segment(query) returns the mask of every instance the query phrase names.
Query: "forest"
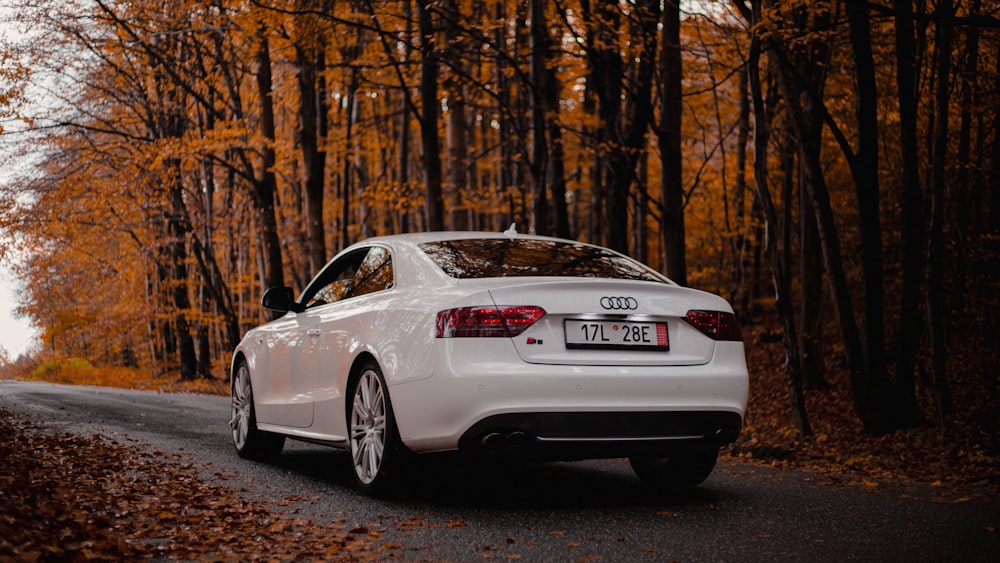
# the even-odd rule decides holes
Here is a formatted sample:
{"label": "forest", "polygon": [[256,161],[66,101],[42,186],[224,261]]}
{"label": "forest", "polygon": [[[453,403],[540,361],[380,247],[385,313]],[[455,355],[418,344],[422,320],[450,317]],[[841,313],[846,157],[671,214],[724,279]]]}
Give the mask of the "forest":
{"label": "forest", "polygon": [[112,370],[157,372],[185,380],[225,379],[231,351],[246,330],[266,320],[259,296],[269,286],[290,285],[299,291],[337,250],[369,236],[427,230],[518,230],[603,244],[648,263],[679,283],[719,293],[731,301],[740,318],[753,366],[755,350],[773,350],[789,424],[801,435],[813,434],[806,394],[832,392],[843,395],[862,431],[877,435],[976,405],[977,412],[998,412],[1000,299],[1000,4],[994,0],[733,0],[729,2],[650,0],[28,0],[7,11],[0,57],[0,134],[6,179],[0,189],[0,257],[24,281],[20,310],[40,329],[42,345],[29,357],[3,359],[29,370],[71,359]]}

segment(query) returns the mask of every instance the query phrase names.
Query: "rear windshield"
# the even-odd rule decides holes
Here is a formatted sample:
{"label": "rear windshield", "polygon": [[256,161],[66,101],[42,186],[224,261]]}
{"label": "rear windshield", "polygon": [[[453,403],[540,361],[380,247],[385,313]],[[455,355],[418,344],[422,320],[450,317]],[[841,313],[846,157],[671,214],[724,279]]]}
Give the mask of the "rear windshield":
{"label": "rear windshield", "polygon": [[443,270],[450,276],[458,279],[533,276],[558,276],[604,278],[652,281],[664,283],[664,279],[655,272],[639,263],[606,249],[577,243],[557,241],[521,239],[464,239],[424,243],[418,246]]}

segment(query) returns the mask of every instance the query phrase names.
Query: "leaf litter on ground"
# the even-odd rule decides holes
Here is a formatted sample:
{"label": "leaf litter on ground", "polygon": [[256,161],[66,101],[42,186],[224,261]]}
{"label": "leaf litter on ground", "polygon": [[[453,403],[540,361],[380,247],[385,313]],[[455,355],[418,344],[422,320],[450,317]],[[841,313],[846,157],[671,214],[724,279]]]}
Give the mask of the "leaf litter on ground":
{"label": "leaf litter on ground", "polygon": [[120,444],[99,435],[85,436],[55,433],[35,425],[10,412],[0,409],[0,496],[0,560],[41,561],[135,560],[153,558],[212,561],[251,560],[292,560],[377,561],[391,557],[373,537],[348,530],[342,518],[324,524],[283,511],[277,502],[274,507],[248,500],[236,490],[223,484],[205,483],[196,466],[173,456]]}

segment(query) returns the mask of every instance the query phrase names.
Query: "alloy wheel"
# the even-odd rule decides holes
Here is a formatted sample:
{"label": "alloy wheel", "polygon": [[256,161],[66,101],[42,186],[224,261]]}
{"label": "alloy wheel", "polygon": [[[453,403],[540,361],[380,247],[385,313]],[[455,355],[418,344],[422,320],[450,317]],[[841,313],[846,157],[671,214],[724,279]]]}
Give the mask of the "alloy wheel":
{"label": "alloy wheel", "polygon": [[243,450],[246,444],[247,438],[250,431],[251,419],[252,398],[248,370],[245,364],[241,364],[238,368],[232,391],[231,425],[234,444],[238,450]]}
{"label": "alloy wheel", "polygon": [[375,481],[379,474],[385,454],[387,419],[386,398],[380,377],[373,369],[366,369],[361,375],[355,387],[351,419],[351,447],[354,471],[359,481],[367,485]]}

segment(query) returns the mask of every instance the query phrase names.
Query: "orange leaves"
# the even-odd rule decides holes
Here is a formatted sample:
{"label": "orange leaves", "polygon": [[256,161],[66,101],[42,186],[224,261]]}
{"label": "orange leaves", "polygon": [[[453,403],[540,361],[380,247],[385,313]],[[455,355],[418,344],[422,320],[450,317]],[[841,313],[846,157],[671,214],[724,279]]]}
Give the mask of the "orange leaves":
{"label": "orange leaves", "polygon": [[8,118],[17,115],[25,100],[23,88],[30,74],[28,68],[15,58],[5,44],[0,43],[0,136],[5,132],[4,125]]}
{"label": "orange leaves", "polygon": [[[995,490],[998,482],[998,457],[990,430],[991,421],[983,419],[976,408],[953,415],[942,428],[928,425],[881,436],[864,436],[853,411],[845,373],[831,372],[831,389],[807,390],[806,400],[814,422],[814,437],[803,438],[789,431],[787,409],[787,384],[781,369],[780,343],[765,342],[757,335],[749,339],[748,360],[751,376],[751,405],[743,432],[728,454],[742,461],[780,467],[801,467],[816,471],[837,482],[846,481],[861,489],[879,491],[891,484],[908,479],[930,483],[933,497],[940,502],[953,502],[982,495],[984,491]],[[956,389],[970,396],[960,399],[968,404],[969,397],[981,397],[982,376],[971,365],[960,371],[956,370]],[[976,356],[971,349],[956,356],[971,358]]]}
{"label": "orange leaves", "polygon": [[381,559],[368,536],[344,533],[342,521],[324,524],[289,516],[246,501],[231,488],[202,482],[196,467],[137,452],[95,436],[88,438],[42,432],[0,410],[0,494],[6,501],[0,504],[0,560],[133,560],[149,558],[185,559],[250,560],[262,557],[286,560],[294,559],[372,561]]}

